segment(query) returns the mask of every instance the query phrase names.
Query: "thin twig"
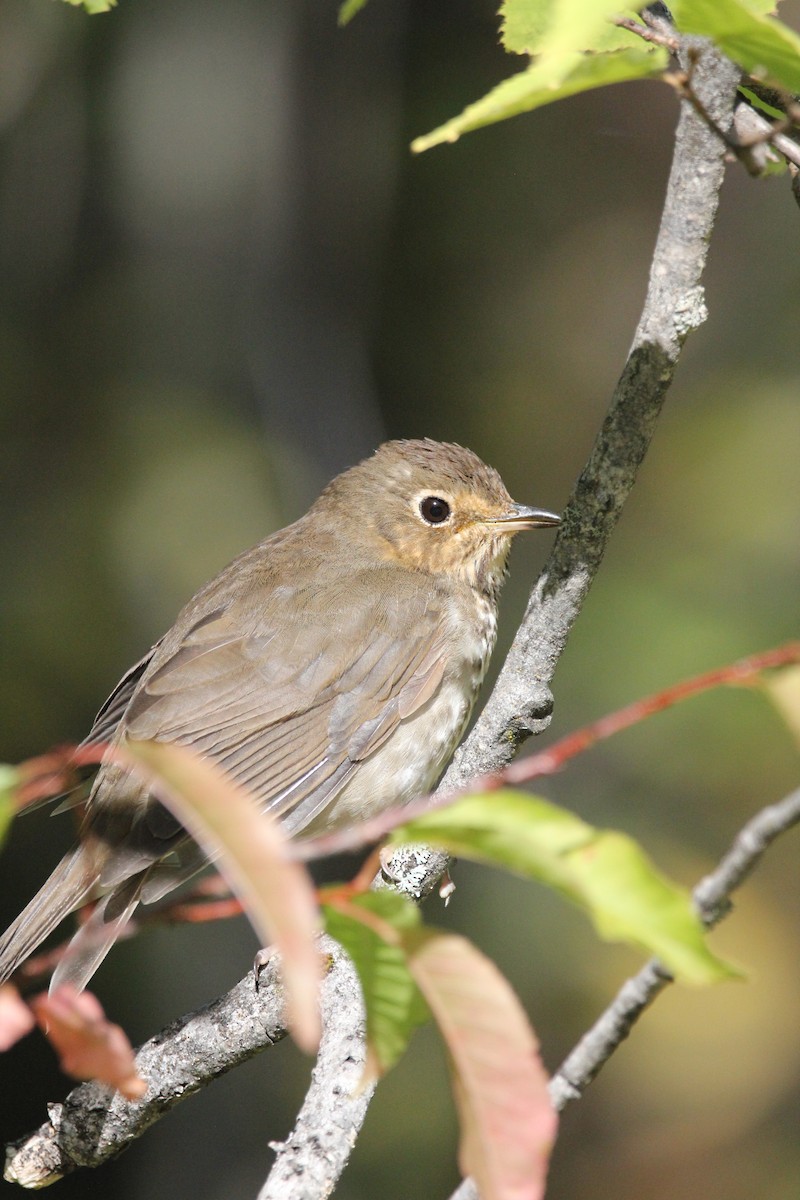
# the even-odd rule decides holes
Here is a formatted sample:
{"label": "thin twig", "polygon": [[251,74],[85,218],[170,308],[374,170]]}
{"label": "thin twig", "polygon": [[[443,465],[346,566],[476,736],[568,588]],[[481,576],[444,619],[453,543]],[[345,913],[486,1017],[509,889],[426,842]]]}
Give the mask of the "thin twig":
{"label": "thin twig", "polygon": [[680,47],[680,39],[675,35],[649,27],[631,18],[623,16],[612,17],[612,23],[620,28],[630,31],[648,43],[660,46],[675,54]]}

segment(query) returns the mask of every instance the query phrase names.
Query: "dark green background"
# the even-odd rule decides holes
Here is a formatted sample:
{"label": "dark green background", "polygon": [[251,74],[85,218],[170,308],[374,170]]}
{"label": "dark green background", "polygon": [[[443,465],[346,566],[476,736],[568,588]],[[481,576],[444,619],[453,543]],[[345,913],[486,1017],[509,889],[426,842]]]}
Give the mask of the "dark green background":
{"label": "dark green background", "polygon": [[[190,593],[241,549],[300,514],[325,480],[390,436],[429,436],[465,442],[499,468],[516,499],[558,509],[582,465],[630,343],[644,292],[667,172],[678,101],[664,84],[618,86],[520,118],[412,159],[407,145],[521,65],[499,49],[493,4],[373,1],[347,31],[336,30],[334,6],[300,0],[122,0],[115,13],[93,18],[50,0],[0,1],[0,760],[14,761],[82,735],[116,678],[167,626]],[[671,682],[797,635],[800,219],[785,179],[758,183],[731,169],[707,273],[710,320],[689,344],[642,476],[557,674],[553,736]],[[564,1124],[552,1171],[551,1200],[796,1197],[800,1188],[797,838],[777,846],[713,944],[747,966],[751,981],[665,995]],[[798,763],[789,739],[758,693],[725,691],[661,716],[595,751],[542,790],[592,820],[632,831],[670,873],[689,883],[710,866],[748,814],[792,788]],[[185,1104],[117,1163],[59,1184],[58,1196],[232,1200],[254,1196],[270,1160],[269,1142],[286,1135],[306,1084],[310,1064],[286,1043]],[[466,930],[512,977],[554,1066],[638,962],[633,953],[597,943],[582,917],[539,888],[461,864],[454,904],[430,919]],[[428,1029],[381,1088],[337,1196],[350,1200],[446,1197],[456,1182],[454,1122],[442,1056]],[[108,1013],[138,1040],[223,990],[249,967],[255,939],[242,923],[161,930],[117,949],[96,978]],[[0,1062],[0,1133],[9,1138],[35,1126],[67,1088],[48,1047],[34,1035]],[[69,818],[22,820],[1,862],[3,919],[11,919],[49,871],[70,835]],[[519,543],[504,603],[501,648],[507,644],[551,535]]]}

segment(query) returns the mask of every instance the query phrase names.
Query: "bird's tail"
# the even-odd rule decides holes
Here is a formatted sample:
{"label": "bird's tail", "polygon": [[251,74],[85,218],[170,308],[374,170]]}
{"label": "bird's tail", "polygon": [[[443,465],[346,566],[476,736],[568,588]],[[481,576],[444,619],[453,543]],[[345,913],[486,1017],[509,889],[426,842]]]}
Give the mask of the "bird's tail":
{"label": "bird's tail", "polygon": [[21,963],[28,958],[65,917],[89,899],[99,880],[101,868],[101,856],[85,844],[80,844],[66,855],[39,891],[0,939],[0,984],[6,981]]}

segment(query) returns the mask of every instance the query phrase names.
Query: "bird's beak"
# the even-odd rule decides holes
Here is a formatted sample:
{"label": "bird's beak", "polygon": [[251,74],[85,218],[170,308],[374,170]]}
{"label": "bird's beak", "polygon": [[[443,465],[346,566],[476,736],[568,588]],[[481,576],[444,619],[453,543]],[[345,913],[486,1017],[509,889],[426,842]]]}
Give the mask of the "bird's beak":
{"label": "bird's beak", "polygon": [[499,516],[486,519],[486,524],[500,527],[502,531],[509,533],[538,528],[559,526],[561,522],[560,516],[546,510],[513,503],[507,511]]}

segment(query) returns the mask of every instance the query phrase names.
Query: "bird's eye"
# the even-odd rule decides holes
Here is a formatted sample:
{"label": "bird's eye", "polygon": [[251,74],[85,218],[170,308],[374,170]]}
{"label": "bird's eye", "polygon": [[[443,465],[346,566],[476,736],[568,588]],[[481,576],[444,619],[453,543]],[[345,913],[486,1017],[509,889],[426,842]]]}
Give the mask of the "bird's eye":
{"label": "bird's eye", "polygon": [[445,522],[450,517],[450,505],[443,499],[436,496],[427,496],[420,502],[419,509],[423,518],[427,523],[435,525]]}

